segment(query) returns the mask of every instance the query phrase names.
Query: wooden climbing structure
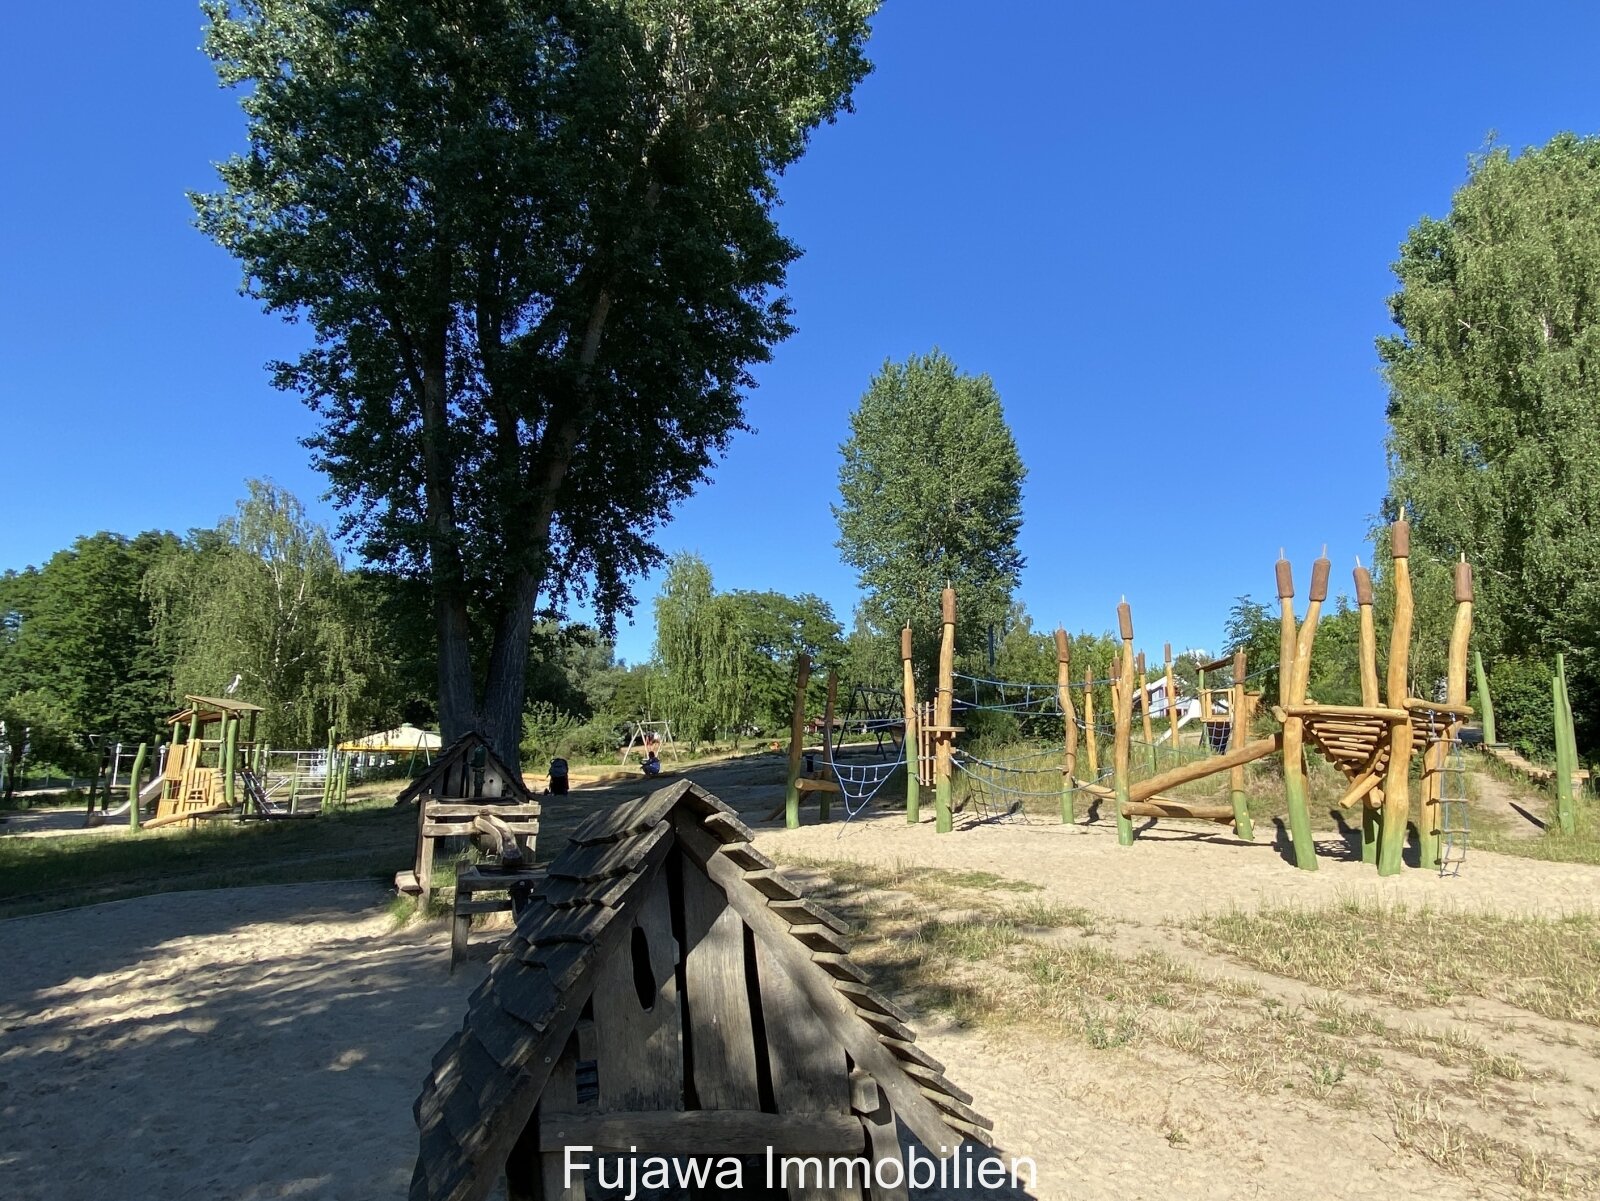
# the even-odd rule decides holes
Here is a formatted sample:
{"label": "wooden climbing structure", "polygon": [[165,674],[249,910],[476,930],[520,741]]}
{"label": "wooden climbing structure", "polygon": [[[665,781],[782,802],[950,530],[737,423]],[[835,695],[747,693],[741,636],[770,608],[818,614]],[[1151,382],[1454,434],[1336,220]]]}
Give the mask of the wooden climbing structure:
{"label": "wooden climbing structure", "polygon": [[1280,560],[1277,570],[1285,669],[1280,669],[1280,700],[1272,712],[1283,727],[1285,784],[1298,865],[1314,869],[1315,859],[1301,854],[1298,844],[1311,842],[1301,747],[1307,745],[1331,763],[1348,781],[1339,807],[1362,806],[1362,855],[1385,876],[1399,872],[1410,813],[1411,759],[1423,755],[1418,828],[1421,867],[1433,869],[1440,867],[1440,840],[1443,829],[1440,801],[1447,754],[1473,710],[1466,703],[1468,650],[1472,620],[1473,590],[1471,568],[1464,560],[1456,565],[1454,583],[1455,616],[1448,651],[1444,699],[1412,696],[1409,673],[1414,607],[1409,561],[1409,525],[1402,517],[1390,529],[1394,607],[1388,658],[1381,688],[1378,674],[1373,585],[1370,573],[1358,563],[1353,574],[1359,613],[1359,668],[1363,701],[1358,707],[1310,703],[1306,697],[1312,650],[1320,611],[1327,594],[1329,563],[1325,556],[1314,562],[1306,616],[1297,626],[1294,615],[1292,573],[1288,561]]}
{"label": "wooden climbing structure", "polygon": [[230,699],[189,695],[184,698],[188,706],[166,719],[171,735],[154,817],[143,823],[148,828],[230,813],[243,792],[237,777],[239,770],[255,746],[257,715],[264,711],[260,706]]}

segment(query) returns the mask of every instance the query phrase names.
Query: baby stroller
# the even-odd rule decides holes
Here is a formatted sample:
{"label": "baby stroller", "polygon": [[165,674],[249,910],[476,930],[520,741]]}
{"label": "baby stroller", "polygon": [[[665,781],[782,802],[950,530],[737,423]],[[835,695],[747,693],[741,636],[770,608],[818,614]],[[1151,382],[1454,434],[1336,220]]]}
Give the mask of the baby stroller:
{"label": "baby stroller", "polygon": [[556,758],[551,761],[549,772],[549,785],[548,790],[551,795],[567,795],[569,788],[569,777],[567,760],[560,758]]}

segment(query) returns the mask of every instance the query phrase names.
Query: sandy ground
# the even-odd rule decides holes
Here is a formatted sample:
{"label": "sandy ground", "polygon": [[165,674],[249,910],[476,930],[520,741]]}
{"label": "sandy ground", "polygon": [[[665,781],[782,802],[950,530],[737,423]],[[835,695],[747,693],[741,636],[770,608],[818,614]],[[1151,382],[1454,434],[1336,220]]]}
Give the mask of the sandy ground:
{"label": "sandy ground", "polygon": [[[447,934],[441,924],[396,929],[378,886],[341,883],[173,893],[0,923],[0,1198],[45,1201],[246,1201],[404,1197],[417,1145],[411,1107],[431,1057],[460,1019],[482,964],[447,975]],[[1002,1151],[1037,1161],[1039,1201],[1181,1198],[1465,1197],[1509,1195],[1440,1171],[1397,1149],[1385,1123],[1359,1113],[1335,1120],[1290,1098],[1244,1099],[1201,1072],[1075,1047],[1037,1045],[924,1020],[921,1039],[994,1122]],[[1248,845],[1224,831],[1163,826],[1120,848],[1109,825],[1067,828],[1049,822],[965,824],[947,838],[893,815],[760,833],[760,845],[776,856],[981,869],[1038,883],[1048,898],[1128,920],[1118,937],[1182,953],[1181,939],[1162,923],[1226,906],[1373,895],[1434,904],[1560,914],[1593,905],[1600,870],[1473,853],[1456,880],[1412,870],[1382,882],[1333,834],[1323,841],[1318,873],[1295,872],[1268,830]],[[756,821],[776,804],[768,766],[704,772],[704,783]],[[634,783],[551,803],[543,853],[585,810],[646,789]]]}
{"label": "sandy ground", "polygon": [[148,1201],[404,1197],[417,1147],[411,1109],[432,1055],[460,1021],[481,964],[447,975],[448,947],[440,926],[396,932],[382,890],[368,884],[316,884],[167,894],[0,923],[0,1195],[15,1201]]}

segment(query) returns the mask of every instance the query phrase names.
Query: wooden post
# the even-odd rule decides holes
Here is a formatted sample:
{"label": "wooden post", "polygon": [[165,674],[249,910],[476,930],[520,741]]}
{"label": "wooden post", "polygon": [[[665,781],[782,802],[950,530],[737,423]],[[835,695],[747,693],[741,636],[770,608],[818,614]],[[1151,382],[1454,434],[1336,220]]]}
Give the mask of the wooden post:
{"label": "wooden post", "polygon": [[229,717],[225,715],[223,725],[222,769],[223,773],[223,801],[231,807],[235,799],[235,784],[234,779],[235,759],[239,726],[238,716]]}
{"label": "wooden post", "polygon": [[[1401,870],[1409,805],[1409,775],[1412,735],[1411,723],[1409,719],[1391,723],[1390,750],[1384,786],[1384,804],[1377,865],[1379,876],[1396,875]],[[1386,678],[1386,701],[1391,708],[1402,709],[1407,698],[1409,654],[1414,611],[1409,565],[1409,523],[1402,517],[1395,521],[1391,529],[1395,594],[1395,606]]]}
{"label": "wooden post", "polygon": [[[838,779],[834,764],[834,724],[837,695],[837,681],[835,669],[829,667],[827,678],[823,733],[824,761],[828,775],[828,782],[834,782]],[[830,819],[831,792],[824,790],[818,793],[819,821],[826,822]]]}
{"label": "wooden post", "polygon": [[1555,763],[1554,784],[1556,800],[1557,821],[1560,828],[1566,834],[1574,834],[1575,822],[1573,807],[1572,775],[1573,765],[1567,760],[1567,750],[1564,732],[1565,723],[1564,702],[1561,677],[1558,669],[1552,676],[1552,686]]}
{"label": "wooden post", "polygon": [[798,787],[803,753],[806,699],[811,664],[809,655],[800,653],[797,663],[797,678],[791,724],[791,738],[788,759],[785,820],[788,828],[796,828],[800,825],[799,814],[800,793]]}
{"label": "wooden post", "polygon": [[139,831],[141,818],[139,810],[140,806],[139,796],[141,787],[142,775],[149,744],[141,742],[136,753],[129,782],[129,830],[135,832]]}
{"label": "wooden post", "polygon": [[1490,689],[1487,674],[1479,651],[1473,651],[1473,657],[1475,678],[1484,744],[1489,745],[1498,745],[1497,733]]}
{"label": "wooden post", "polygon": [[1147,747],[1151,772],[1157,770],[1156,748],[1154,742],[1149,700],[1148,680],[1144,652],[1139,652],[1136,663],[1137,668],[1143,739]]}
{"label": "wooden post", "polygon": [[909,624],[901,632],[902,687],[905,722],[902,744],[906,759],[906,810],[908,823],[917,824],[920,819],[920,789],[917,760],[919,744],[917,717],[917,704],[912,655],[912,630]]}
{"label": "wooden post", "polygon": [[201,750],[199,741],[200,727],[198,708],[192,709],[183,764],[180,797],[186,802],[192,788],[196,770],[200,766]]}
{"label": "wooden post", "polygon": [[[1283,760],[1288,818],[1297,867],[1313,872],[1317,867],[1314,841],[1310,825],[1303,737],[1304,718],[1288,715],[1283,724]],[[1292,705],[1303,704],[1308,685],[1311,656],[1322,605],[1326,598],[1331,564],[1325,556],[1314,561],[1306,615],[1295,633],[1292,659],[1288,667],[1288,694]],[[1293,626],[1292,581],[1291,594],[1282,601],[1288,625]],[[1280,664],[1280,679],[1286,669]],[[1281,566],[1288,568],[1287,560]]]}
{"label": "wooden post", "polygon": [[1073,798],[1078,746],[1078,734],[1075,709],[1070,690],[1070,641],[1063,628],[1058,627],[1054,636],[1058,665],[1058,704],[1063,716],[1064,726],[1064,759],[1062,780],[1061,809],[1062,822],[1069,825],[1075,818]]}
{"label": "wooden post", "polygon": [[1128,803],[1132,716],[1132,692],[1134,662],[1132,645],[1133,629],[1130,606],[1124,601],[1118,605],[1118,621],[1122,645],[1116,699],[1114,755],[1114,787],[1116,795],[1118,840],[1121,846],[1131,845],[1134,838],[1132,822],[1125,810]]}
{"label": "wooden post", "polygon": [[[1248,739],[1248,701],[1246,695],[1246,655],[1244,651],[1236,651],[1233,656],[1232,670],[1233,682],[1230,703],[1230,752],[1240,750]],[[1231,768],[1229,773],[1230,797],[1234,812],[1234,830],[1237,837],[1249,841],[1253,840],[1253,827],[1245,791],[1245,769],[1243,764]]]}
{"label": "wooden post", "polygon": [[941,596],[942,624],[938,671],[937,709],[936,780],[936,829],[940,834],[952,830],[951,802],[951,787],[953,726],[953,674],[955,643],[956,597],[954,589],[947,585]]}
{"label": "wooden post", "polygon": [[1084,676],[1084,729],[1085,737],[1084,746],[1089,782],[1097,782],[1099,777],[1098,744],[1095,722],[1093,680],[1093,671],[1091,667],[1086,666]]}
{"label": "wooden post", "polygon": [[1564,738],[1569,769],[1572,774],[1572,788],[1575,798],[1582,790],[1580,767],[1575,735],[1575,723],[1564,663],[1565,654],[1558,654],[1556,658],[1557,664],[1557,674],[1560,682],[1562,701],[1562,722],[1559,732]]}
{"label": "wooden post", "polygon": [[1177,762],[1178,742],[1178,719],[1175,701],[1176,697],[1174,682],[1172,649],[1170,642],[1164,644],[1165,678],[1165,701],[1169,726],[1169,750],[1173,758],[1173,762]]}
{"label": "wooden post", "polygon": [[[1374,616],[1374,592],[1370,572],[1358,562],[1353,572],[1359,619],[1359,672],[1363,707],[1379,707],[1381,700],[1376,663],[1376,642]],[[1381,822],[1380,816],[1383,799],[1381,788],[1374,788],[1368,792],[1362,803],[1362,862],[1376,865]]]}

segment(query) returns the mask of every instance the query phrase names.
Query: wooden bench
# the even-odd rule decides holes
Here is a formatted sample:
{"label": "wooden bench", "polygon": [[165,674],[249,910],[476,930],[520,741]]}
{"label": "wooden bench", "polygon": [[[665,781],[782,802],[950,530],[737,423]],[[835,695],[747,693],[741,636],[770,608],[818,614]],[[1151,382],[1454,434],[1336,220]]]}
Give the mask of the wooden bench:
{"label": "wooden bench", "polygon": [[504,822],[516,836],[530,863],[539,824],[540,805],[536,802],[524,803],[497,803],[488,799],[442,799],[428,798],[421,801],[415,868],[396,873],[395,886],[400,893],[426,899],[431,895],[434,845],[438,839],[471,836],[473,820],[481,813],[488,813]]}
{"label": "wooden bench", "polygon": [[[458,872],[452,918],[450,972],[464,956],[468,946],[472,916],[479,913],[510,912],[518,918],[528,895],[546,879],[545,868],[528,868],[516,870],[498,870],[491,867],[471,867]],[[483,893],[504,892],[505,896],[479,899]]]}

